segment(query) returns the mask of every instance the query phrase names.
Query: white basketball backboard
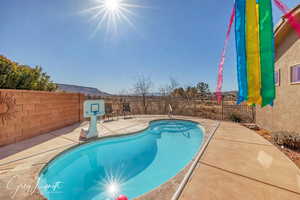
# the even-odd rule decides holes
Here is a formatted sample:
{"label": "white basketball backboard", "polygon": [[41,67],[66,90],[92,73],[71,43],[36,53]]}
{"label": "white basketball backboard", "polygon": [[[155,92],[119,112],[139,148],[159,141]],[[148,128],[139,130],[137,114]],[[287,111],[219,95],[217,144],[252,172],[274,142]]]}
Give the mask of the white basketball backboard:
{"label": "white basketball backboard", "polygon": [[86,100],[84,103],[84,116],[85,118],[93,116],[101,116],[105,114],[105,110],[104,101],[102,100]]}

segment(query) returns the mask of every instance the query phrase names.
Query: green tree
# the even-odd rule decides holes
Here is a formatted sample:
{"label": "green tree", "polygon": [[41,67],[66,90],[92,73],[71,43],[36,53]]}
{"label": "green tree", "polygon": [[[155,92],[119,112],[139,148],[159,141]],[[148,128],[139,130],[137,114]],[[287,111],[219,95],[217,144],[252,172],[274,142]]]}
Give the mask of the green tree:
{"label": "green tree", "polygon": [[203,82],[198,82],[200,83],[197,83],[196,87],[198,91],[198,93],[202,96],[204,96],[210,94],[209,85],[207,83]]}
{"label": "green tree", "polygon": [[57,88],[56,84],[51,81],[49,76],[44,72],[43,71],[41,67],[37,66],[34,68],[29,67],[31,66],[24,65],[20,65],[17,63],[10,60],[5,57],[0,55],[0,88],[5,89],[17,89],[32,90],[53,91],[57,89]]}

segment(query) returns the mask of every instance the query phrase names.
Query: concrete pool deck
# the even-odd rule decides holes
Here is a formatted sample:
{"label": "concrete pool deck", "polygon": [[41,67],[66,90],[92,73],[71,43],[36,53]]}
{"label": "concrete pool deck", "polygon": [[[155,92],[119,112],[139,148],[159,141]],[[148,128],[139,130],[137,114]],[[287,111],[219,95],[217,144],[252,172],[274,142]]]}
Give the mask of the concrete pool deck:
{"label": "concrete pool deck", "polygon": [[[300,170],[282,153],[274,146],[254,132],[237,124],[226,122],[221,122],[219,127],[205,150],[197,166],[179,198],[183,200],[216,199],[292,199],[300,199]],[[36,179],[40,169],[56,155],[69,148],[80,143],[78,139],[81,128],[86,126],[86,123],[72,125],[56,131],[38,136],[18,143],[2,147],[0,147],[0,199],[42,199],[35,192]],[[114,121],[102,123],[101,130],[104,136],[115,135],[138,131],[147,128],[149,121],[157,119],[164,119],[168,116],[136,116],[131,119],[121,119]],[[175,116],[179,119],[187,119],[200,122],[208,133],[217,126],[218,122],[215,121],[191,117],[185,117]],[[170,196],[166,195],[158,200],[170,199]],[[147,199],[158,199],[154,196]]]}
{"label": "concrete pool deck", "polygon": [[300,169],[280,151],[274,146],[266,140],[254,132],[237,124],[226,122],[221,122],[220,126],[212,138],[199,162],[198,168],[194,170],[193,174],[181,195],[180,200],[200,200],[198,199],[215,200],[227,199],[234,200],[277,200],[281,199],[292,200],[296,200],[300,199]]}

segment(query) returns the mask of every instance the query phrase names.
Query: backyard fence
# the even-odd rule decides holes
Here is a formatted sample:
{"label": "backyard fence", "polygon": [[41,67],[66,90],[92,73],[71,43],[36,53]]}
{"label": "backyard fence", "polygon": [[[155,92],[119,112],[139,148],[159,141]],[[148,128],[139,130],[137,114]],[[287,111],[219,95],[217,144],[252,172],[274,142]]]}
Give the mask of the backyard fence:
{"label": "backyard fence", "polygon": [[82,106],[83,108],[84,95],[76,93],[69,93],[47,92],[40,91],[18,90],[10,90],[0,89],[0,146],[14,143],[39,135],[79,122],[83,120],[83,116]]}
{"label": "backyard fence", "polygon": [[255,123],[255,107],[249,106],[245,104],[237,105],[235,100],[231,98],[229,99],[224,98],[222,103],[218,104],[216,98],[198,98],[188,99],[175,97],[165,96],[150,96],[146,97],[146,108],[144,108],[142,97],[136,96],[112,96],[108,97],[89,97],[89,99],[104,99],[107,104],[108,102],[111,106],[113,111],[118,115],[122,115],[123,103],[130,103],[131,113],[136,115],[141,114],[164,115],[169,114],[169,104],[172,108],[172,114],[175,115],[196,116],[198,117],[216,120],[223,120],[240,122],[251,123]]}
{"label": "backyard fence", "polygon": [[109,112],[113,115],[123,115],[126,109],[126,114],[136,115],[143,114],[164,115],[169,114],[169,105],[171,105],[173,115],[197,116],[198,117],[216,120],[229,120],[239,122],[255,122],[255,108],[247,105],[236,105],[234,99],[224,98],[222,104],[218,104],[215,98],[182,98],[167,96],[147,96],[145,102],[141,96],[117,96],[95,97],[87,97],[82,94],[74,93],[63,93],[19,90],[4,90],[0,89],[0,146],[6,145],[27,139],[57,129],[79,122],[83,120],[83,101],[86,99],[103,99],[107,105],[107,113]]}
{"label": "backyard fence", "polygon": [[256,111],[254,106],[243,105],[236,105],[238,104],[232,105],[226,105],[226,102],[223,102],[222,107],[222,120],[239,121],[244,122],[255,123],[255,113]]}

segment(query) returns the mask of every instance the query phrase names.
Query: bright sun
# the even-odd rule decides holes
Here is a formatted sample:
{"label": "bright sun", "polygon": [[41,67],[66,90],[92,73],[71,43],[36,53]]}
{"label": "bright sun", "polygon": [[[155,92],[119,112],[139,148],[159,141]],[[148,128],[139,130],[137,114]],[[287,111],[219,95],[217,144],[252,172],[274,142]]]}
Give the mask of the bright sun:
{"label": "bright sun", "polygon": [[106,9],[111,12],[115,12],[119,10],[120,5],[120,1],[118,0],[105,0],[104,3],[104,5],[105,9]]}
{"label": "bright sun", "polygon": [[124,22],[128,24],[133,28],[136,29],[133,22],[134,18],[137,17],[136,13],[134,12],[138,8],[146,8],[140,5],[129,3],[134,0],[90,0],[94,2],[94,6],[82,11],[84,13],[92,14],[91,15],[90,21],[95,21],[97,25],[93,35],[100,29],[104,26],[106,26],[107,33],[111,34],[112,33],[117,33],[118,25],[119,23]]}

